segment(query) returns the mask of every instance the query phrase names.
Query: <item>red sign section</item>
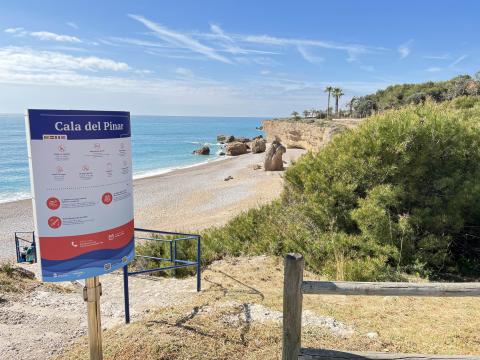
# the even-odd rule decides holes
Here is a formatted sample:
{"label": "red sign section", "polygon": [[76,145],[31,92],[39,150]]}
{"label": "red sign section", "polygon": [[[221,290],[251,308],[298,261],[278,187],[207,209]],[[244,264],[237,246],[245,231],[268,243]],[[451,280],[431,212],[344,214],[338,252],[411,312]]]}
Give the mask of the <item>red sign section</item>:
{"label": "red sign section", "polygon": [[122,248],[132,240],[134,235],[134,223],[133,220],[128,223],[112,229],[95,233],[73,236],[51,237],[40,237],[39,239],[42,252],[42,259],[55,260],[66,260],[92,251],[104,249],[111,249]]}

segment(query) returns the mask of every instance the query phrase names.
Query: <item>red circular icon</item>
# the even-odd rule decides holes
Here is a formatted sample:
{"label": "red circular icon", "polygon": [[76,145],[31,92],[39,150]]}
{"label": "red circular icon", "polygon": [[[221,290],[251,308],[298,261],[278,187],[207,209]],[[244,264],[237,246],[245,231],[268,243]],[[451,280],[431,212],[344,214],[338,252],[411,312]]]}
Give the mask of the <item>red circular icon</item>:
{"label": "red circular icon", "polygon": [[55,210],[59,208],[61,203],[60,204],[60,200],[54,197],[50,197],[47,201],[46,203],[48,208],[52,210]]}
{"label": "red circular icon", "polygon": [[60,227],[62,223],[61,219],[60,218],[56,216],[53,216],[48,219],[48,224],[50,228],[56,229]]}
{"label": "red circular icon", "polygon": [[102,202],[107,205],[111,203],[113,199],[113,197],[111,193],[107,192],[102,195]]}

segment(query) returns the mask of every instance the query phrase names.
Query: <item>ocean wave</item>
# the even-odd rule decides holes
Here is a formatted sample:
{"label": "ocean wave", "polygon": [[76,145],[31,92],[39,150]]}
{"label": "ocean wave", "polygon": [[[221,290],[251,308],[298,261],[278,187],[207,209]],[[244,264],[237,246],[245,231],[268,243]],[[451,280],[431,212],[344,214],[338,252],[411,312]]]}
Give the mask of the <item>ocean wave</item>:
{"label": "ocean wave", "polygon": [[[160,168],[142,171],[136,172],[132,175],[134,180],[152,177],[158,176],[178,170],[180,170],[197,167],[211,162],[221,161],[226,159],[226,157],[216,157],[210,159],[192,164],[164,168]],[[31,199],[32,197],[30,191],[19,191],[21,192],[7,193],[9,192],[0,193],[0,204],[14,202],[22,200]],[[217,152],[217,156],[218,155],[221,151]]]}
{"label": "ocean wave", "polygon": [[223,155],[222,157],[217,157],[204,161],[192,164],[181,166],[172,167],[166,168],[162,168],[150,170],[139,172],[133,174],[133,178],[134,180],[152,177],[172,172],[177,170],[181,170],[195,167],[207,164],[208,163],[220,161],[228,159]]}
{"label": "ocean wave", "polygon": [[185,143],[187,143],[196,145],[200,145],[204,146],[202,145],[211,146],[223,146],[226,144],[219,143],[203,142],[197,142],[199,141],[195,142],[189,141]]}
{"label": "ocean wave", "polygon": [[7,193],[0,193],[0,204],[2,203],[6,203],[18,201],[20,200],[31,199],[31,193],[27,191],[21,191],[23,192]]}

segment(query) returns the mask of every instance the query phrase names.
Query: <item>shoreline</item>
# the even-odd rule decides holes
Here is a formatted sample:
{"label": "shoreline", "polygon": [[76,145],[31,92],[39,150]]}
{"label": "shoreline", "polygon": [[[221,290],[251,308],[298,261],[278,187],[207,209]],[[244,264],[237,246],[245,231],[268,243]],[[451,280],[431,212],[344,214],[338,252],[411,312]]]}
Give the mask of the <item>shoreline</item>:
{"label": "shoreline", "polygon": [[[197,163],[166,168],[160,168],[146,171],[142,173],[133,174],[133,181],[159,176],[169,173],[174,172],[179,170],[188,169],[204,165],[214,162],[227,160],[230,157],[224,156],[218,156],[218,154],[216,158],[210,159],[205,160]],[[30,192],[29,194],[24,196],[20,195],[16,198],[9,199],[4,201],[0,199],[0,205],[18,202],[32,199]],[[18,192],[24,194],[26,192]]]}
{"label": "shoreline", "polygon": [[[223,157],[149,176],[138,178],[133,180],[135,219],[135,226],[150,229],[159,229],[169,231],[182,231],[197,232],[209,227],[222,225],[236,215],[247,209],[272,201],[279,195],[282,189],[282,172],[264,172],[263,167],[265,153],[257,154],[248,153],[243,155],[232,157]],[[31,199],[23,199],[0,204],[0,259],[10,258],[14,257],[14,231],[30,231],[34,230]],[[289,163],[306,151],[296,149],[288,149],[283,159]],[[256,164],[262,164],[262,170],[253,169]],[[224,181],[229,176],[233,176],[232,180]]]}

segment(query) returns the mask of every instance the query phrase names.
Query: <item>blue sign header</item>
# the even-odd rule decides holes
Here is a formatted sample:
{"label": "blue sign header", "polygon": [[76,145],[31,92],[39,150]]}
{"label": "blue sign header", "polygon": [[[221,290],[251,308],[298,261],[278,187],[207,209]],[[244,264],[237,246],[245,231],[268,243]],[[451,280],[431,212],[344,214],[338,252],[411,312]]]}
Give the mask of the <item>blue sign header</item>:
{"label": "blue sign header", "polygon": [[28,113],[30,136],[32,140],[42,140],[47,136],[51,135],[55,136],[62,135],[66,135],[69,140],[96,139],[103,139],[125,137],[131,137],[130,120],[130,113],[118,111],[92,111],[70,110],[51,110],[29,109]]}

